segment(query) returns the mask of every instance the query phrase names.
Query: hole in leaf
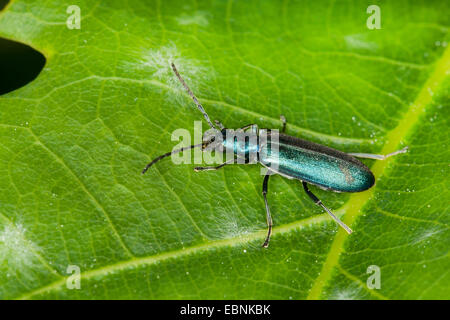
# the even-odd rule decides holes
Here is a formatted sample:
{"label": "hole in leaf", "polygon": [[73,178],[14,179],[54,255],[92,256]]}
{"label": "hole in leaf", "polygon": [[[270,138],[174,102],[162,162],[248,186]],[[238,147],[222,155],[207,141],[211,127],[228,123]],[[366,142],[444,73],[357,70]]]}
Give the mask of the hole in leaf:
{"label": "hole in leaf", "polygon": [[0,0],[0,12],[9,2],[9,0]]}
{"label": "hole in leaf", "polygon": [[26,45],[6,39],[0,38],[0,95],[17,89],[27,84],[36,78],[43,68],[45,64],[45,57],[39,52]]}

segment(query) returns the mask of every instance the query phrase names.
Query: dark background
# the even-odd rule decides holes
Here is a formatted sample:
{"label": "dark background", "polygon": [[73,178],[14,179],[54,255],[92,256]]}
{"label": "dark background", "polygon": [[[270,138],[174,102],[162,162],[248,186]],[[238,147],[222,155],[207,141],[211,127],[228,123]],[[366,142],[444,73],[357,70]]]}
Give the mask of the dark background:
{"label": "dark background", "polygon": [[[17,89],[25,85],[35,79],[43,68],[45,63],[45,59],[43,55],[30,47],[26,45],[5,39],[0,37],[0,95]],[[9,1],[5,0],[0,0],[0,11],[2,11]]]}

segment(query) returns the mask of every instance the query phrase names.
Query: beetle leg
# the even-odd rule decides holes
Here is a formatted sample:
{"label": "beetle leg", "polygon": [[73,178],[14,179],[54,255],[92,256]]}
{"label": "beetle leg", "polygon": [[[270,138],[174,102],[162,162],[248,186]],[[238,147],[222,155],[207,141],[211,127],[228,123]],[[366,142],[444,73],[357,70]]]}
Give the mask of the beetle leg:
{"label": "beetle leg", "polygon": [[197,172],[202,171],[217,170],[225,166],[226,165],[230,164],[234,162],[234,159],[231,159],[217,166],[201,167],[195,167],[194,170],[195,171]]}
{"label": "beetle leg", "polygon": [[285,117],[283,116],[285,115],[280,115],[280,119],[282,122],[282,128],[281,132],[284,133],[285,133],[286,128],[286,124],[287,122]]}
{"label": "beetle leg", "polygon": [[336,222],[350,234],[352,233],[352,230],[344,223],[337,217],[332,213],[330,209],[329,209],[312,193],[309,189],[306,182],[302,181],[303,186],[305,191],[307,194],[315,203],[316,204],[324,209]]}
{"label": "beetle leg", "polygon": [[236,131],[244,131],[253,126],[257,124],[249,124],[247,125],[246,125],[240,128],[236,129]]}
{"label": "beetle leg", "polygon": [[267,198],[268,186],[268,182],[270,175],[269,170],[264,177],[262,194],[263,194],[265,204],[266,214],[267,223],[268,229],[268,233],[266,237],[265,241],[262,246],[262,247],[267,248],[270,240],[270,237],[272,233],[272,220],[268,203]]}
{"label": "beetle leg", "polygon": [[404,147],[403,149],[395,151],[386,155],[382,155],[365,153],[347,153],[350,155],[355,157],[372,159],[379,160],[384,160],[392,156],[403,153],[406,153],[408,149],[408,147]]}
{"label": "beetle leg", "polygon": [[220,130],[223,130],[225,128],[221,122],[217,120],[214,120],[216,125],[218,126]]}

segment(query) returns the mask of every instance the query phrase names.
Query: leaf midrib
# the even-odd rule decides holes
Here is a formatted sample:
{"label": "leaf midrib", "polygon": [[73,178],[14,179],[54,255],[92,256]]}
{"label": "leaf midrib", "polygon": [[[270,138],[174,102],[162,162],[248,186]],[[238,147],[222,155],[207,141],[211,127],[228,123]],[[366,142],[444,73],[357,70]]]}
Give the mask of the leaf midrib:
{"label": "leaf midrib", "polygon": [[[442,56],[435,64],[434,69],[422,87],[416,99],[394,129],[388,132],[386,136],[386,143],[380,153],[387,154],[398,149],[399,144],[407,137],[413,127],[417,124],[421,117],[425,112],[427,105],[433,101],[433,93],[436,92],[442,82],[450,71],[450,46],[444,52]],[[344,250],[344,243],[347,238],[346,234],[341,228],[336,235],[321,271],[311,289],[307,299],[319,299],[324,289],[331,277],[332,273],[339,264],[339,259],[340,255]],[[348,225],[352,225],[355,220],[361,215],[363,206],[371,199],[375,192],[376,187],[362,193],[352,194],[349,199],[344,205],[342,209],[348,212],[345,216],[343,221]],[[377,161],[371,169],[377,179],[384,174],[388,167],[388,161]]]}

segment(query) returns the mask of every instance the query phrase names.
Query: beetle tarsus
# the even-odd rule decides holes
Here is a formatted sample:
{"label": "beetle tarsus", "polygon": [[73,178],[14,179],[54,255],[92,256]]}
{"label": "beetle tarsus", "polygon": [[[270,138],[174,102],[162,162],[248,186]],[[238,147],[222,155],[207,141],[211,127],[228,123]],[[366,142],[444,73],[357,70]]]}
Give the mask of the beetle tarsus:
{"label": "beetle tarsus", "polygon": [[223,124],[219,121],[218,120],[214,120],[214,121],[217,126],[217,128],[218,126],[220,130],[223,130],[225,128]]}
{"label": "beetle tarsus", "polygon": [[267,248],[269,243],[272,232],[272,226],[273,224],[267,199],[268,186],[268,182],[270,175],[270,171],[267,171],[263,181],[263,188],[262,193],[264,198],[266,213],[267,227],[268,225],[268,232],[265,241],[262,246],[262,247]]}
{"label": "beetle tarsus", "polygon": [[198,147],[203,147],[204,143],[200,143],[202,144],[198,144],[185,147],[171,151],[159,156],[146,165],[146,167],[142,170],[141,174],[145,174],[152,165],[166,157],[170,156],[177,153],[192,149]]}
{"label": "beetle tarsus", "polygon": [[234,159],[231,159],[217,166],[201,167],[195,167],[194,170],[196,172],[202,171],[217,170],[229,164],[230,164],[234,163]]}
{"label": "beetle tarsus", "polygon": [[281,132],[284,133],[285,133],[287,120],[286,119],[284,115],[280,115],[280,119],[282,122],[282,128]]}
{"label": "beetle tarsus", "polygon": [[265,241],[262,246],[263,248],[267,248],[269,244],[271,234],[272,230],[272,226],[270,225],[269,224],[268,233],[268,234],[265,240]]}
{"label": "beetle tarsus", "polygon": [[325,206],[321,201],[321,200],[316,197],[309,189],[306,182],[302,181],[303,186],[305,191],[309,197],[313,200],[315,204],[323,208],[343,229],[347,231],[348,234],[350,234],[354,231],[350,228],[336,216],[332,213],[330,209]]}
{"label": "beetle tarsus", "polygon": [[349,153],[349,155],[360,158],[365,158],[379,160],[384,160],[390,157],[407,152],[409,148],[407,145],[406,147],[405,147],[401,149],[390,153],[385,155],[376,154],[364,153]]}

